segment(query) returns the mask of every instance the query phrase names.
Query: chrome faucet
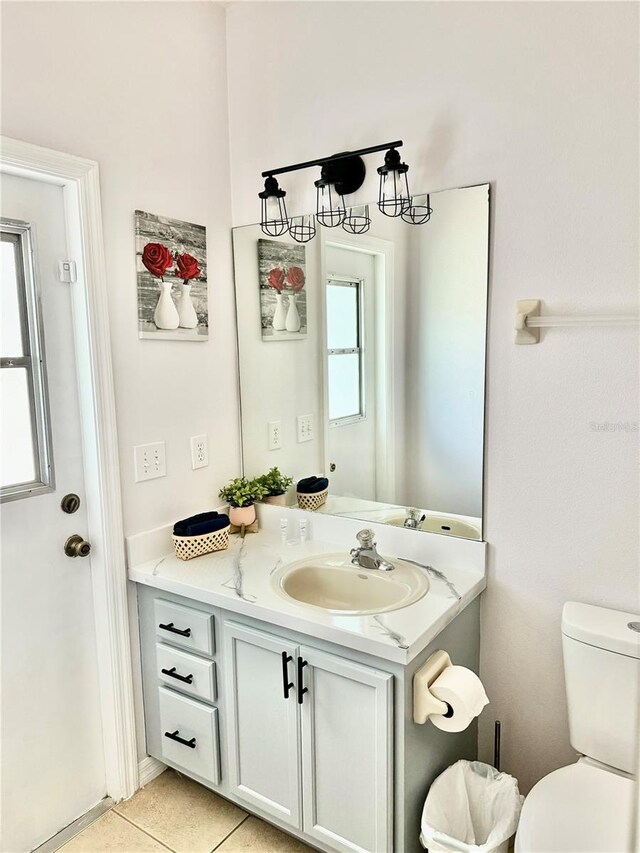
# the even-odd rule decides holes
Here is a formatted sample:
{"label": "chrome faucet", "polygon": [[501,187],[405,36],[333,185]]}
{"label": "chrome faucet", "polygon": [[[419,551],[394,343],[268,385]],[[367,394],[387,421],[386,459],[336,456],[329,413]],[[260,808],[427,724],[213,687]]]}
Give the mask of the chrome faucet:
{"label": "chrome faucet", "polygon": [[384,571],[390,571],[394,569],[393,565],[387,561],[378,553],[374,539],[374,532],[369,529],[363,529],[357,533],[356,537],[360,543],[360,547],[351,550],[352,563],[362,568]]}
{"label": "chrome faucet", "polygon": [[418,529],[421,523],[425,520],[426,516],[423,512],[421,515],[421,510],[413,508],[409,508],[407,511],[407,516],[404,522],[403,526],[408,529]]}

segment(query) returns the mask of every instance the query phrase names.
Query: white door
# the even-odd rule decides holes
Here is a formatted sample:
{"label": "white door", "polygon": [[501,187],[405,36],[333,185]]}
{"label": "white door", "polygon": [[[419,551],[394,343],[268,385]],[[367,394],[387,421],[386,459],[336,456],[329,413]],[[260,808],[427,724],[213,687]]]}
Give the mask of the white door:
{"label": "white door", "polygon": [[307,664],[303,670],[306,692],[302,702],[303,828],[305,833],[344,853],[388,853],[392,850],[393,778],[392,687],[393,677],[389,674],[307,647],[300,647],[300,655]]}
{"label": "white door", "polygon": [[297,646],[267,633],[227,621],[225,625],[225,668],[227,673],[229,738],[229,772],[231,789],[237,796],[294,827],[300,828],[300,754],[299,719],[294,672],[297,661]]}
{"label": "white door", "polygon": [[326,250],[327,282],[326,320],[327,324],[329,417],[327,446],[329,457],[331,493],[371,500],[377,499],[376,466],[376,414],[375,267],[373,255],[330,245]]}
{"label": "white door", "polygon": [[[2,438],[0,459],[3,491],[1,514],[1,608],[2,770],[1,795],[2,849],[14,853],[31,850],[90,809],[106,795],[104,758],[98,680],[90,556],[69,557],[62,548],[69,536],[87,537],[87,518],[71,308],[70,285],[58,281],[58,262],[67,258],[65,220],[61,187],[16,176],[1,175],[3,231],[2,250]],[[38,386],[38,340],[30,280],[28,244],[34,232],[33,277],[41,297],[41,313],[46,371],[42,387]],[[66,494],[78,494],[81,504],[75,513],[66,514],[60,504]],[[33,378],[31,396],[25,389]],[[48,387],[49,406],[42,392]]]}

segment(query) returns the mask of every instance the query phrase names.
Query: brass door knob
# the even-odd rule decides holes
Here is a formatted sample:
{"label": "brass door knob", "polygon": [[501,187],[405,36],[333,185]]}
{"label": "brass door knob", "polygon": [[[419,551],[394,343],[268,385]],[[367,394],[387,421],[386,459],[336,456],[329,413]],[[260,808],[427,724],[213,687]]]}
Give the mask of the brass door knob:
{"label": "brass door knob", "polygon": [[74,534],[67,539],[64,546],[64,551],[67,556],[72,557],[84,557],[88,556],[91,550],[91,546],[89,542],[85,541],[80,535]]}

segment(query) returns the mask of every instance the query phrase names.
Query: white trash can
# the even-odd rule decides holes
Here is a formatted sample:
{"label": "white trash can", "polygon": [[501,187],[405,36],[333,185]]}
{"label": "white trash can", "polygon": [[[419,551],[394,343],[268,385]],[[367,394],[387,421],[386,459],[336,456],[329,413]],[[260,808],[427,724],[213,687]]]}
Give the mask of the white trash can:
{"label": "white trash can", "polygon": [[487,764],[462,760],[447,768],[433,783],[426,797],[422,815],[420,842],[431,853],[507,853],[509,840],[516,830],[524,797],[520,796],[517,780]]}

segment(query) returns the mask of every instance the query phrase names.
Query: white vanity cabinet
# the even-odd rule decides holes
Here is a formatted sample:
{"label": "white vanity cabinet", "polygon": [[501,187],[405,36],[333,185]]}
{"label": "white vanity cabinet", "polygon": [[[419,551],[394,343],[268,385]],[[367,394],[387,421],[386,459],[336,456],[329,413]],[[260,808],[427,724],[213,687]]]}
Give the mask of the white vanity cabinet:
{"label": "white vanity cabinet", "polygon": [[393,675],[307,646],[300,646],[298,654],[304,665],[299,672],[299,678],[306,692],[301,697],[301,732],[303,831],[311,837],[341,851],[391,851],[393,847]]}
{"label": "white vanity cabinet", "polygon": [[147,753],[325,853],[423,853],[419,840],[420,816],[428,787],[440,771],[460,758],[476,758],[476,724],[459,734],[413,723],[412,676],[435,649],[444,648],[458,664],[478,670],[479,602],[472,603],[410,662],[403,664],[240,613],[148,585],[137,584]]}
{"label": "white vanity cabinet", "polygon": [[230,786],[237,797],[261,808],[337,851],[392,851],[392,748],[393,736],[392,675],[304,645],[294,645],[273,634],[227,620],[224,625],[230,744],[229,763]]}
{"label": "white vanity cabinet", "polygon": [[[273,635],[232,622],[224,624],[225,644],[224,664],[228,694],[229,782],[232,792],[251,805],[257,806],[295,828],[301,828],[300,719],[292,676],[298,646]],[[284,688],[283,672],[286,667],[287,680]]]}

